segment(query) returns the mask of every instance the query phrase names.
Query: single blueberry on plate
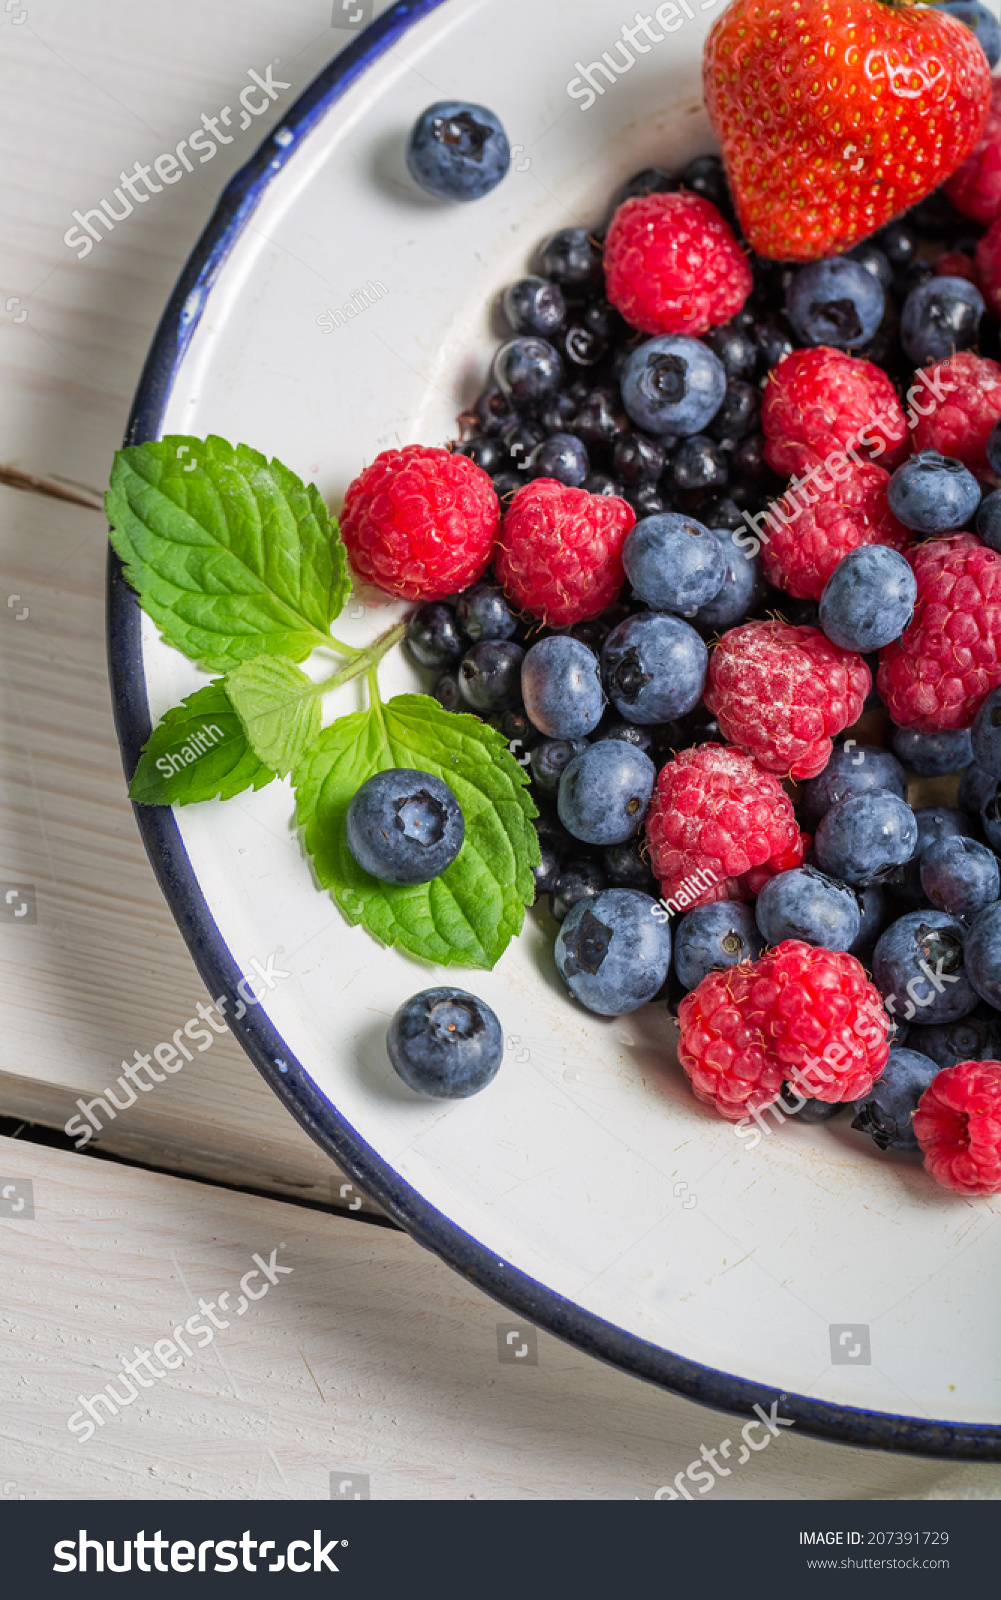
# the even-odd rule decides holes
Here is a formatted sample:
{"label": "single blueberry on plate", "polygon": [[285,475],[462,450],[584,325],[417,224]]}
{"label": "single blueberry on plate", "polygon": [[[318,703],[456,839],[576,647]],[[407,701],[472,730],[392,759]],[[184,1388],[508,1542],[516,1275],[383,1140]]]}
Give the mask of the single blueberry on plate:
{"label": "single blueberry on plate", "polygon": [[545,739],[532,747],[530,754],[530,769],[533,781],[537,787],[545,793],[555,793],[564,770],[571,760],[588,746],[585,740]]}
{"label": "single blueberry on plate", "polygon": [[552,435],[536,447],[530,458],[530,470],[534,476],[553,479],[567,487],[581,487],[589,475],[590,467],[587,449],[581,440],[571,433],[561,432]]}
{"label": "single blueberry on plate", "polygon": [[575,837],[588,844],[606,846],[624,842],[636,834],[649,806],[657,770],[646,753],[622,741],[606,740],[590,745],[567,765],[559,781],[558,812],[563,826]]}
{"label": "single blueberry on plate", "polygon": [[734,541],[731,529],[712,526],[711,531],[719,543],[726,569],[722,587],[714,597],[698,608],[691,620],[694,626],[708,630],[724,630],[741,620],[755,607],[765,594],[765,582],[760,555],[749,557]]}
{"label": "single blueberry on plate", "polygon": [[551,896],[551,908],[554,919],[561,923],[573,907],[582,901],[591,902],[609,886],[606,874],[596,862],[581,858],[570,858],[563,864],[556,887]]}
{"label": "single blueberry on plate", "polygon": [[922,1095],[941,1069],[936,1061],[915,1049],[892,1046],[880,1077],[866,1096],[854,1102],[855,1116],[852,1123],[853,1129],[868,1134],[881,1150],[889,1149],[916,1151],[920,1148],[913,1131],[913,1116]]}
{"label": "single blueberry on plate", "polygon": [[957,351],[965,350],[976,344],[985,307],[983,297],[973,283],[964,278],[943,275],[934,277],[911,290],[903,304],[900,326],[900,339],[909,361],[916,367],[947,358]]}
{"label": "single blueberry on plate", "polygon": [[976,715],[971,732],[972,761],[983,771],[1001,779],[1001,688],[995,688],[988,694]]}
{"label": "single blueberry on plate", "polygon": [[433,602],[421,606],[411,618],[407,629],[406,640],[409,651],[420,665],[433,668],[444,668],[458,661],[465,649],[454,608],[442,602]]}
{"label": "single blueberry on plate", "polygon": [[703,640],[689,624],[676,616],[660,613],[640,613],[627,618],[611,631],[602,649],[602,668],[606,691],[615,708],[626,721],[649,725],[675,720],[694,709],[704,690],[709,656]]}
{"label": "single blueberry on plate", "polygon": [[997,1060],[1001,1051],[1001,1015],[988,1003],[982,1002],[969,1015],[955,1022],[925,1027],[920,1030],[921,1050],[939,1064],[939,1068],[950,1067],[969,1060]]}
{"label": "single blueberry on plate", "polygon": [[818,863],[824,872],[853,886],[862,886],[879,880],[911,859],[918,841],[918,827],[912,810],[902,799],[884,789],[837,802],[825,813],[817,829],[815,847]]}
{"label": "single blueberry on plate", "polygon": [[367,779],[353,796],[345,817],[345,840],[352,857],[364,871],[384,882],[402,886],[426,882],[440,875],[454,861],[462,847],[465,829],[462,809],[452,789],[439,778],[419,770],[400,768],[382,771]]}
{"label": "single blueberry on plate", "polygon": [[862,264],[847,257],[811,262],[794,273],[787,292],[785,309],[793,328],[806,345],[826,345],[847,349],[867,343],[875,334],[883,318],[886,299],[881,284]]}
{"label": "single blueberry on plate", "polygon": [[901,762],[887,750],[875,746],[852,743],[835,747],[826,766],[820,774],[803,785],[800,802],[808,819],[815,823],[836,803],[863,794],[885,789],[905,801],[907,793],[907,777]]}
{"label": "single blueberry on plate", "polygon": [[976,0],[932,0],[937,8],[956,18],[973,31],[985,53],[989,66],[992,70],[1001,59],[1001,27],[995,14],[985,5]]}
{"label": "single blueberry on plate", "polygon": [[719,540],[710,530],[694,519],[673,511],[640,520],[629,533],[622,548],[623,568],[635,594],[655,610],[691,614],[718,594],[726,578],[726,564]]}
{"label": "single blueberry on plate", "polygon": [[495,1077],[504,1055],[504,1034],[495,1012],[476,996],[453,986],[428,989],[411,997],[394,1014],[386,1036],[387,1053],[396,1072],[409,1087],[420,1095],[436,1098],[465,1098],[480,1091]]}
{"label": "single blueberry on plate", "polygon": [[700,341],[684,335],[665,335],[647,341],[636,348],[626,361],[621,380],[622,404],[638,428],[655,435],[691,435],[701,432],[721,408],[726,389],[726,373],[720,360]]}
{"label": "single blueberry on plate", "polygon": [[537,405],[556,393],[563,381],[563,366],[558,352],[547,340],[534,336],[523,336],[511,340],[500,346],[494,357],[494,377],[498,386],[516,409]]}
{"label": "single blueberry on plate", "polygon": [[504,316],[515,333],[519,335],[534,335],[547,339],[559,329],[566,315],[566,306],[562,291],[558,283],[534,275],[521,278],[507,287],[503,293],[501,303]]}
{"label": "single blueberry on plate", "polygon": [[483,582],[477,582],[459,596],[456,605],[456,614],[459,626],[465,635],[475,644],[488,640],[505,640],[511,638],[517,627],[517,623],[501,590],[496,586]]}
{"label": "single blueberry on plate", "polygon": [[563,740],[581,739],[595,730],[601,718],[605,703],[598,656],[578,639],[565,635],[552,635],[541,640],[526,651],[521,670],[521,689],[526,711],[534,726],[548,737]]}
{"label": "single blueberry on plate", "polygon": [[473,646],[463,657],[458,670],[459,687],[463,698],[471,709],[482,714],[504,711],[517,705],[520,699],[520,675],[524,650],[508,639],[487,639]]}
{"label": "single blueberry on plate", "polygon": [[767,943],[775,945],[787,939],[801,940],[830,950],[847,951],[857,941],[861,928],[861,913],[857,897],[846,884],[836,882],[809,865],[777,874],[765,883],[758,896],[755,908],[757,926]]}
{"label": "single blueberry on plate", "polygon": [[957,836],[945,839],[930,846],[920,857],[920,878],[926,897],[938,909],[969,920],[987,905],[997,900],[1001,894],[1001,876],[997,858],[988,847],[968,837]]}
{"label": "single blueberry on plate", "polygon": [[598,1015],[615,1016],[630,1012],[654,998],[666,979],[671,959],[671,934],[667,923],[652,915],[658,906],[652,898],[632,889],[611,888],[592,901],[574,906],[563,922],[555,946],[556,965],[572,996]]}
{"label": "single blueberry on plate", "polygon": [[971,764],[973,758],[970,730],[944,730],[939,732],[925,733],[913,728],[892,727],[890,737],[892,748],[903,764],[919,776],[939,776],[961,771]]}
{"label": "single blueberry on plate", "polygon": [[427,107],[413,125],[406,146],[406,163],[412,179],[425,191],[440,199],[467,201],[482,198],[504,178],[510,165],[510,147],[504,128],[495,114],[484,106],[457,101],[444,100]]}
{"label": "single blueberry on plate", "polygon": [[841,560],[825,586],[820,600],[819,613],[820,626],[829,639],[841,648],[862,653],[876,651],[899,637],[912,618],[917,594],[916,580],[910,565],[900,553],[886,546],[871,545],[857,548]]}
{"label": "single blueberry on plate", "polygon": [[909,529],[926,535],[961,529],[973,516],[980,502],[980,489],[976,478],[958,458],[945,457],[935,450],[924,450],[911,457],[894,471],[887,488],[887,500],[892,513]]}
{"label": "single blueberry on plate", "polygon": [[977,994],[996,1008],[1001,1009],[1001,902],[995,902],[985,907],[976,917],[966,942],[966,970],[969,980]]}
{"label": "single blueberry on plate", "polygon": [[675,935],[674,964],[678,979],[687,991],[695,988],[707,973],[758,959],[764,949],[764,942],[750,907],[735,901],[723,901],[697,907],[685,914],[680,921]]}
{"label": "single blueberry on plate", "polygon": [[[947,1023],[970,1014],[979,1000],[963,957],[969,929],[952,915],[934,910],[916,910],[898,919],[883,932],[874,949],[872,965],[874,980],[892,1017],[923,1025]],[[989,916],[995,908],[989,906],[980,916]],[[1001,999],[1001,980],[997,991]]]}

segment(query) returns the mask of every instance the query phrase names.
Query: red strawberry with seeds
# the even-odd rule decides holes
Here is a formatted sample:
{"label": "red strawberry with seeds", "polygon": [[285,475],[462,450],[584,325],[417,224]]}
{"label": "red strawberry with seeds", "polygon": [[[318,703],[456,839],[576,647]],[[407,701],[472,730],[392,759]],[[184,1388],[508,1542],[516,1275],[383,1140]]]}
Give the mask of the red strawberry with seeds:
{"label": "red strawberry with seeds", "polygon": [[955,18],[929,6],[900,8],[877,0],[735,0],[709,31],[704,48],[703,78],[706,107],[723,156],[741,227],[752,248],[763,256],[805,262],[846,251],[942,183],[974,149],[984,130],[991,98],[991,78],[986,56],[971,30]]}

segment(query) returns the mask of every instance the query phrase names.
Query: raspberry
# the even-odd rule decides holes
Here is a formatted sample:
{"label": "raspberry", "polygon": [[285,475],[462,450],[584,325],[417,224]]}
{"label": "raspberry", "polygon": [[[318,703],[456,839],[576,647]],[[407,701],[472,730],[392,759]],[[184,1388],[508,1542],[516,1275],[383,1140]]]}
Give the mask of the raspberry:
{"label": "raspberry", "polygon": [[349,484],[340,520],[340,531],[356,574],[391,595],[410,601],[435,601],[466,587],[484,573],[499,529],[500,505],[488,474],[466,457],[438,448],[413,445],[382,452]]}
{"label": "raspberry", "polygon": [[741,309],[752,287],[752,271],[729,226],[711,202],[689,192],[673,192],[630,198],[614,214],[605,242],[604,261],[608,299],[631,326],[651,334],[701,334],[710,327],[727,321]]}
{"label": "raspberry", "polygon": [[616,599],[624,579],[621,548],[636,519],[633,509],[617,496],[593,495],[581,489],[565,487],[553,479],[539,478],[518,489],[505,515],[495,569],[506,594],[519,606],[555,628],[598,617]]}
{"label": "raspberry", "polygon": [[1001,216],[990,227],[977,244],[974,259],[974,279],[984,298],[987,309],[995,317],[1001,316]]}
{"label": "raspberry", "polygon": [[892,469],[906,452],[907,427],[894,385],[888,376],[871,362],[825,346],[793,350],[770,371],[762,402],[761,423],[766,442],[765,453],[768,464],[784,477],[799,473],[850,445],[865,459],[886,454],[884,464]]}
{"label": "raspberry", "polygon": [[732,1122],[775,1101],[783,1081],[789,1081],[802,1096],[834,1103],[867,1095],[888,1058],[890,1024],[878,992],[855,957],[788,939],[758,961],[708,974],[679,1006],[680,1038],[678,1056],[697,1097]]}
{"label": "raspberry", "polygon": [[993,80],[991,102],[983,134],[971,153],[952,174],[945,186],[946,195],[961,214],[979,223],[991,223],[1001,214],[1001,82]]}
{"label": "raspberry", "polygon": [[976,284],[976,271],[972,257],[964,251],[957,250],[945,252],[939,257],[935,264],[935,275],[940,276],[960,277]]}
{"label": "raspberry", "polygon": [[922,380],[931,394],[942,393],[945,397],[918,420],[914,433],[914,450],[935,449],[945,456],[959,458],[976,476],[990,475],[986,451],[986,441],[992,427],[1001,415],[1001,366],[992,360],[962,351],[922,372]]}
{"label": "raspberry", "polygon": [[761,516],[755,519],[763,547],[763,565],[768,581],[795,597],[819,599],[835,567],[851,551],[862,545],[882,544],[903,552],[911,543],[914,535],[897,520],[886,502],[890,473],[869,462],[857,467],[848,462],[839,480],[818,468],[810,486],[810,473],[800,484],[795,478],[786,494],[764,513],[770,531],[766,535],[761,529]]}
{"label": "raspberry", "polygon": [[994,1060],[962,1062],[939,1072],[921,1097],[913,1121],[914,1133],[925,1156],[925,1167],[939,1183],[964,1195],[988,1195],[1001,1193],[1001,1063]]}
{"label": "raspberry", "polygon": [[1001,684],[1001,555],[983,545],[972,535],[966,533],[924,542],[907,555],[918,583],[914,617],[900,638],[881,650],[877,688],[894,724],[926,732],[969,728],[989,691]]}
{"label": "raspberry", "polygon": [[[646,835],[650,864],[660,881],[665,896],[684,909],[725,899],[748,899],[753,891],[745,878],[754,872],[756,883],[801,864],[804,849],[792,806],[778,779],[743,751],[711,743],[682,751],[661,769],[646,820]],[[697,873],[714,880],[702,893],[683,883]]]}
{"label": "raspberry", "polygon": [[710,658],[705,703],[716,717],[724,737],[754,755],[761,766],[787,777],[808,778],[818,774],[830,758],[833,736],[857,720],[871,685],[870,672],[860,656],[834,646],[818,629],[775,621],[747,623],[727,632]]}

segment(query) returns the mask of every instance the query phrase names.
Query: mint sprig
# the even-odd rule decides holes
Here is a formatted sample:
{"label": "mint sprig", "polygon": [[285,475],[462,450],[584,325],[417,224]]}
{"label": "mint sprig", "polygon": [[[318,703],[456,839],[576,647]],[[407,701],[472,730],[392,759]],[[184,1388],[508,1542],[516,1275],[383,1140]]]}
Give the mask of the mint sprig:
{"label": "mint sprig", "polygon": [[231,798],[249,789],[258,790],[275,779],[275,772],[262,763],[249,747],[243,727],[219,679],[187,696],[179,707],[171,708],[145,745],[128,791],[131,800],[146,805],[186,805],[197,801]]}

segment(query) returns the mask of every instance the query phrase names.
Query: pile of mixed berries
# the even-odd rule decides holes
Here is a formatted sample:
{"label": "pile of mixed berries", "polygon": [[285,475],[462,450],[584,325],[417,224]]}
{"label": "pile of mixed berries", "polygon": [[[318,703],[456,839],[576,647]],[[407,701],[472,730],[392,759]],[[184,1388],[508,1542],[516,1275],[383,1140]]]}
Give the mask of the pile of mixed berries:
{"label": "pile of mixed berries", "polygon": [[[661,999],[679,1019],[679,1059],[699,1101],[736,1123],[776,1104],[818,1123],[846,1110],[880,1149],[923,1151],[929,1172],[964,1195],[1001,1193],[1001,361],[1001,87],[983,138],[950,182],[845,254],[792,266],[754,254],[742,235],[720,158],[706,154],[676,173],[647,169],[624,186],[602,228],[563,228],[500,299],[510,333],[450,449],[415,446],[383,452],[350,486],[340,527],[357,574],[414,603],[407,644],[442,706],[492,723],[527,770],[539,811],[537,889],[556,922],[555,963],[573,999],[606,1017]],[[469,1094],[484,1081],[481,1037],[494,1015],[462,991],[427,991],[435,1004],[479,1007],[470,1072],[449,1093]],[[908,781],[952,776],[951,804],[911,809]],[[422,1023],[413,1049],[441,1053]],[[442,828],[462,839],[443,795]]]}

